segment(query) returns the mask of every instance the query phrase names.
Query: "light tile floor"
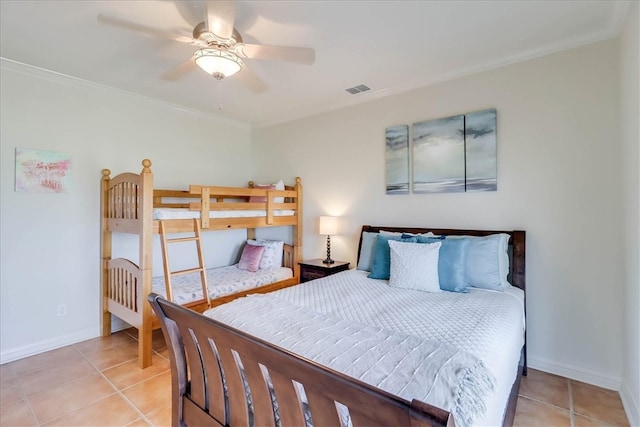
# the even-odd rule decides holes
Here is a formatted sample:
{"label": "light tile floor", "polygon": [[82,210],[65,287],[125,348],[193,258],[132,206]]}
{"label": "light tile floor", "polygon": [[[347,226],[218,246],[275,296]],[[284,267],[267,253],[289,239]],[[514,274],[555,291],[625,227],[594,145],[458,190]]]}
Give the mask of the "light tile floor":
{"label": "light tile floor", "polygon": [[[137,343],[135,330],[120,331],[107,338],[97,338],[6,364],[0,366],[0,426],[169,426],[171,413],[170,402],[170,373],[166,347],[160,331],[154,333],[153,366],[143,370],[137,367]],[[514,426],[627,426],[628,424],[618,393],[531,369],[528,376],[522,379]]]}
{"label": "light tile floor", "polygon": [[555,426],[580,427],[603,426],[629,426],[627,418],[618,392],[602,388],[535,370],[529,368],[527,376],[522,378],[514,426]]}

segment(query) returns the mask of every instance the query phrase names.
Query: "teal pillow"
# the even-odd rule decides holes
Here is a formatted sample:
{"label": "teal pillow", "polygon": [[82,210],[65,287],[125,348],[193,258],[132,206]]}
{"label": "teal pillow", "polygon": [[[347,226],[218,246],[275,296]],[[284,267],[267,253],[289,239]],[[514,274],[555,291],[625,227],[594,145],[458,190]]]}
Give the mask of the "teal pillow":
{"label": "teal pillow", "polygon": [[438,270],[440,289],[453,292],[467,292],[466,268],[467,256],[467,251],[469,243],[469,238],[461,238],[441,240],[437,238],[433,238],[418,236],[417,243],[431,243],[442,242],[439,253]]}
{"label": "teal pillow", "polygon": [[390,248],[388,242],[390,240],[406,242],[412,243],[416,243],[417,241],[416,237],[405,238],[398,236],[383,235],[379,234],[376,239],[374,247],[371,270],[368,277],[374,279],[381,279],[388,280],[390,276]]}

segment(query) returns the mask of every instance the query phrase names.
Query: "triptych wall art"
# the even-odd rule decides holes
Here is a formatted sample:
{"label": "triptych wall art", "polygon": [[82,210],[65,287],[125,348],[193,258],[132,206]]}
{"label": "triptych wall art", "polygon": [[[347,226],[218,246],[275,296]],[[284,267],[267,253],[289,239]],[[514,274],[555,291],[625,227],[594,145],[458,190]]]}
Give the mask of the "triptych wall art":
{"label": "triptych wall art", "polygon": [[411,151],[409,147],[409,126],[405,125],[386,128],[386,194],[408,194],[410,185],[414,193],[472,192],[497,190],[497,153],[496,130],[496,109],[490,109],[466,114],[416,123],[412,125]]}

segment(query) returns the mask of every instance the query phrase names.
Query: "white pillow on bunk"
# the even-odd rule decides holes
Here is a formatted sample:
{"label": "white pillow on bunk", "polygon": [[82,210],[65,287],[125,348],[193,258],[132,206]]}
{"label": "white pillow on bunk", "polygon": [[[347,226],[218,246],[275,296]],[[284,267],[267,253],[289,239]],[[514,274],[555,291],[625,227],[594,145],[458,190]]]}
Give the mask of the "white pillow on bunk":
{"label": "white pillow on bunk", "polygon": [[284,241],[279,241],[260,239],[255,240],[248,240],[246,244],[257,246],[264,246],[265,248],[260,263],[260,269],[268,269],[282,266],[283,258],[283,249]]}
{"label": "white pillow on bunk", "polygon": [[[267,201],[267,197],[265,196],[250,196],[249,202],[252,203],[266,203]],[[252,188],[257,189],[275,190],[276,189],[275,185],[271,184],[272,185],[265,185],[257,184]],[[276,199],[275,197],[274,200]]]}
{"label": "white pillow on bunk", "polygon": [[[285,190],[285,185],[282,179],[277,182],[272,184],[258,184],[254,185],[254,188],[272,189],[277,190]],[[284,203],[284,197],[274,197],[274,203]],[[265,202],[262,197],[257,196],[254,201],[257,202]]]}
{"label": "white pillow on bunk", "polygon": [[[274,184],[275,186],[275,190],[285,190],[285,185],[283,181],[284,180],[280,180]],[[284,203],[284,197],[274,197],[274,203]]]}

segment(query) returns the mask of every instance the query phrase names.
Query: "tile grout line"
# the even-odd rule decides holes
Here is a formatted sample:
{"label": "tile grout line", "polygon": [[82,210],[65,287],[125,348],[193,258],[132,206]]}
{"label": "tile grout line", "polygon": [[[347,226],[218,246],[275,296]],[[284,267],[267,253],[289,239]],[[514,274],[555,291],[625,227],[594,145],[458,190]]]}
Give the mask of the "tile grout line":
{"label": "tile grout line", "polygon": [[[85,355],[80,350],[76,349],[87,361],[116,391],[125,401],[133,407],[135,411],[139,413],[144,421],[153,426],[154,425],[140,409],[127,397],[122,392],[119,387],[115,386]],[[161,372],[157,374],[129,386],[125,388],[128,389],[140,384],[146,381],[157,377],[163,374],[165,372]],[[138,342],[138,339],[125,330],[123,332],[135,341]],[[168,359],[153,348],[153,352],[163,359],[167,360]],[[105,369],[110,369],[114,367],[120,366],[134,359],[129,360]],[[160,408],[155,408],[152,412]],[[131,421],[135,423],[135,420]]]}
{"label": "tile grout line", "polygon": [[572,384],[570,379],[567,379],[568,386],[569,402],[570,417],[571,427],[575,427],[575,418],[573,401]]}
{"label": "tile grout line", "polygon": [[[23,391],[21,382],[17,378],[19,377],[11,367],[12,371],[16,377],[20,391],[31,412],[32,415],[38,426],[51,422],[96,403],[104,399],[117,394],[121,395],[142,417],[146,421],[148,421],[146,417],[139,411],[137,407],[130,402],[111,381],[108,380],[96,366],[86,355],[73,344],[69,345],[94,369],[95,373],[98,373],[114,390],[114,392],[94,401],[88,403],[73,410],[60,415],[52,419],[41,422],[33,410],[28,395]],[[69,382],[77,381],[93,374],[88,374],[66,381]],[[113,367],[119,366],[127,362],[126,361],[119,364],[113,365]]]}
{"label": "tile grout line", "polygon": [[[25,402],[30,410],[34,420],[35,420],[37,426],[41,426],[63,416],[69,414],[67,413],[49,420],[44,421],[40,421],[32,407],[29,395],[25,393],[22,387],[22,382],[18,378],[19,376],[12,367],[11,369],[15,376],[19,386]],[[71,382],[76,381],[87,376],[92,375],[90,374],[74,378],[60,384],[65,384]],[[72,344],[68,347],[72,347],[80,356],[84,358],[84,356],[76,347]],[[24,372],[24,374],[28,374],[37,372],[38,370]],[[44,392],[47,390],[42,390],[30,396],[33,396]]]}
{"label": "tile grout line", "polygon": [[22,387],[22,384],[18,377],[18,375],[12,367],[8,366],[12,373],[15,379],[19,389],[21,395],[23,400],[27,406],[32,419],[38,427],[41,425],[35,413],[27,396]]}
{"label": "tile grout line", "polygon": [[[41,422],[36,418],[38,426],[42,426],[44,424],[50,423],[58,419],[68,415],[76,411],[80,410],[108,397],[113,396],[115,392],[94,401],[88,403],[71,411],[65,413],[61,415],[46,421],[47,422]],[[89,361],[83,352],[76,348],[74,344],[69,345],[75,349],[84,360],[88,362],[93,369],[99,374],[101,374],[90,360]],[[66,383],[76,381],[89,376],[93,374],[87,374],[73,379]],[[117,388],[112,385],[112,386],[117,393]]]}
{"label": "tile grout line", "polygon": [[539,403],[543,405],[563,411],[570,411],[570,409],[555,405],[551,403],[541,400],[528,396],[520,394],[519,393],[519,397],[530,400],[534,402]]}
{"label": "tile grout line", "polygon": [[[82,356],[110,386],[112,386],[118,395],[134,409],[134,411],[138,413],[144,421],[153,426],[153,424],[146,416],[127,396],[123,394],[121,390],[106,377],[86,356],[81,352],[80,352]],[[121,365],[127,362],[123,362],[123,363],[115,365],[113,367]],[[129,387],[132,387],[143,382],[142,381]],[[159,374],[149,378],[149,379],[154,378],[161,374]],[[134,422],[135,420],[131,421]]]}

